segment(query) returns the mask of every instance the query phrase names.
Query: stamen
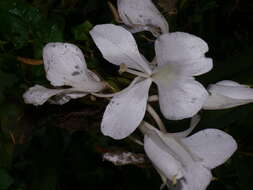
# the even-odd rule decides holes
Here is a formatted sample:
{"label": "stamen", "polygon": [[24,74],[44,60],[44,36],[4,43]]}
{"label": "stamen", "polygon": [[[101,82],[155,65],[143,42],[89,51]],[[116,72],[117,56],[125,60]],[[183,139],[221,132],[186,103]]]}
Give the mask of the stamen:
{"label": "stamen", "polygon": [[160,173],[158,169],[156,168],[158,172],[159,173],[162,180],[162,183],[160,187],[160,190],[162,190],[166,187],[167,183],[167,177]]}
{"label": "stamen", "polygon": [[127,69],[126,72],[131,73],[131,74],[145,78],[150,78],[150,74],[149,76],[148,74],[136,71],[135,70]]}
{"label": "stamen", "polygon": [[172,178],[172,184],[174,187],[177,183],[177,175],[174,175]]}
{"label": "stamen", "polygon": [[126,64],[122,63],[124,64],[120,64],[119,74],[120,73],[121,74],[125,72],[127,72],[140,77],[146,78],[150,78],[150,75],[149,75],[145,73],[140,72],[135,70],[129,69]]}

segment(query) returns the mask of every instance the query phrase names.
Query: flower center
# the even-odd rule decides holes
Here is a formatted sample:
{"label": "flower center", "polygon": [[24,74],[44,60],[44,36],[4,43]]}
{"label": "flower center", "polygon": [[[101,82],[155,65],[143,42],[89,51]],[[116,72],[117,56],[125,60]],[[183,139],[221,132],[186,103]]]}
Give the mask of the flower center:
{"label": "flower center", "polygon": [[167,86],[168,84],[169,83],[174,80],[177,76],[175,72],[173,72],[173,69],[171,65],[167,65],[160,67],[154,72],[153,72],[152,76],[151,76],[155,83],[156,82],[160,82],[158,83],[163,84]]}

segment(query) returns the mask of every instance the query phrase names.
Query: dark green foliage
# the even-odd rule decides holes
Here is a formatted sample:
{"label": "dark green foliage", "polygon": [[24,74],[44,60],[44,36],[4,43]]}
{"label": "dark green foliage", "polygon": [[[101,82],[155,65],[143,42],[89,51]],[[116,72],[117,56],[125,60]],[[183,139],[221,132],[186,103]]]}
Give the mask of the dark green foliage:
{"label": "dark green foliage", "polygon": [[11,177],[5,170],[1,169],[0,172],[0,190],[4,190],[8,189],[9,186],[13,183],[13,179]]}
{"label": "dark green foliage", "polygon": [[[49,85],[42,65],[36,66],[26,65],[17,60],[17,56],[38,59],[42,59],[42,48],[46,43],[63,41],[73,43],[79,46],[84,52],[88,67],[95,70],[117,91],[128,85],[132,77],[128,75],[119,76],[116,68],[104,60],[92,41],[88,32],[95,24],[110,23],[115,22],[106,1],[95,0],[0,0],[0,148],[0,190],[67,190],[100,189],[125,190],[158,189],[161,181],[155,170],[150,167],[143,167],[131,166],[117,167],[102,160],[102,153],[107,150],[122,149],[137,152],[143,152],[142,148],[127,140],[115,141],[100,134],[100,123],[107,101],[100,99],[93,101],[88,96],[82,99],[73,101],[63,106],[59,106],[46,104],[39,107],[23,104],[22,95],[27,88],[35,84]],[[235,80],[241,83],[253,85],[253,32],[251,26],[253,22],[253,3],[249,0],[170,0],[154,0],[168,19],[170,26],[170,31],[183,31],[198,35],[208,42],[210,50],[207,55],[214,58],[214,70],[197,78],[206,85],[227,79]],[[239,144],[239,148],[235,155],[227,163],[212,171],[217,179],[211,183],[207,190],[253,190],[253,116],[253,104],[236,108],[219,111],[205,111],[201,113],[202,119],[196,131],[205,128],[216,128],[224,130],[233,136]],[[141,36],[153,37],[147,33],[141,33],[135,35],[141,50],[150,61],[154,56],[153,44]],[[187,128],[189,121],[167,122],[168,130],[175,131]],[[171,14],[173,9],[177,9],[177,14]],[[112,4],[116,4],[116,0],[111,0]]]}

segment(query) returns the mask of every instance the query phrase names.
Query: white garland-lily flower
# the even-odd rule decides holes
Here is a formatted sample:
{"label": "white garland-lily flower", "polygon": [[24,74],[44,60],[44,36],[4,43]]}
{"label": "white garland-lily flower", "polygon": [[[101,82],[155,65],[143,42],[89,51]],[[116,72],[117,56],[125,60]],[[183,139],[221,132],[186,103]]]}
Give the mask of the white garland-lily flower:
{"label": "white garland-lily flower", "polygon": [[155,6],[151,0],[118,0],[117,2],[119,15],[123,22],[128,28],[130,32],[134,33],[142,31],[150,31],[153,35],[157,37],[158,36],[162,33],[168,33],[169,29],[168,24],[166,20]]}
{"label": "white garland-lily flower", "polygon": [[148,92],[153,80],[158,87],[159,100],[161,112],[168,119],[177,120],[191,117],[197,113],[202,107],[208,95],[206,89],[198,82],[193,77],[207,72],[212,69],[212,59],[205,57],[205,53],[209,50],[207,44],[201,39],[193,35],[181,32],[169,33],[159,36],[155,43],[156,61],[158,65],[153,65],[154,69],[150,67],[150,63],[140,54],[132,34],[122,27],[111,24],[96,25],[90,32],[93,39],[106,60],[116,65],[124,65],[124,71],[137,75],[139,78],[132,87],[122,93],[115,95],[111,100],[105,111],[101,125],[102,133],[115,139],[121,139],[126,137],[132,133],[141,122],[145,114],[148,96]]}
{"label": "white garland-lily flower", "polygon": [[67,102],[71,99],[74,99],[82,97],[92,92],[97,92],[101,90],[105,87],[105,83],[101,82],[98,76],[87,68],[84,56],[81,50],[76,46],[72,44],[66,43],[56,43],[50,43],[45,46],[43,50],[43,61],[47,79],[48,79],[52,85],[56,87],[67,86],[70,88],[65,88],[49,89],[44,87],[40,85],[36,85],[28,89],[23,95],[24,100],[26,104],[43,105],[48,99],[51,103],[58,104],[63,104]]}
{"label": "white garland-lily flower", "polygon": [[203,107],[203,109],[208,110],[213,110],[230,108],[246,104],[251,103],[253,102],[253,89],[246,85],[243,85],[233,81],[228,80],[224,80],[224,81],[217,82],[216,84],[209,85],[208,90],[210,94],[208,98]]}
{"label": "white garland-lily flower", "polygon": [[144,138],[144,148],[147,155],[162,178],[169,188],[171,190],[205,190],[209,184],[212,178],[211,169],[212,169],[224,163],[237,149],[237,143],[229,134],[217,129],[208,129],[202,130],[188,137],[179,137],[169,133],[164,133],[158,130],[147,123],[144,122],[141,128],[145,135]]}

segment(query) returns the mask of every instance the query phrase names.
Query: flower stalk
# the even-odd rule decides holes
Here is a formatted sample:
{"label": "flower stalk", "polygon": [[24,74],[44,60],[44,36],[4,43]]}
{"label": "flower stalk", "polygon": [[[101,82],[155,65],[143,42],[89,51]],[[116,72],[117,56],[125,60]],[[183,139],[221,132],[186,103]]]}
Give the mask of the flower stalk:
{"label": "flower stalk", "polygon": [[167,132],[164,124],[159,116],[152,106],[149,104],[147,104],[147,110],[148,112],[152,117],[155,121],[162,132]]}

